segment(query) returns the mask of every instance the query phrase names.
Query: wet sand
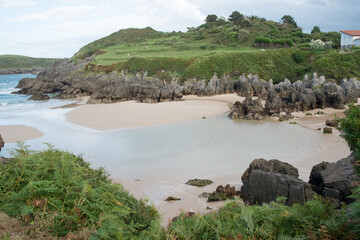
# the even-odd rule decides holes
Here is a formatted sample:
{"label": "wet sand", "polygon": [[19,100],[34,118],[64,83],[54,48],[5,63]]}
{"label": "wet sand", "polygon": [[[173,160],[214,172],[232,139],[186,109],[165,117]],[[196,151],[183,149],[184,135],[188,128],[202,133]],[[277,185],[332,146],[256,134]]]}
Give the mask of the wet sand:
{"label": "wet sand", "polygon": [[42,132],[35,128],[24,125],[0,125],[0,133],[5,143],[14,143],[18,141],[23,141],[43,136]]}
{"label": "wet sand", "polygon": [[[75,124],[99,130],[105,130],[164,124],[208,117],[226,113],[237,99],[241,101],[245,99],[234,94],[223,95],[206,97],[190,96],[183,96],[184,101],[172,102],[165,102],[154,104],[145,104],[132,101],[109,104],[81,105],[66,114],[67,120]],[[218,209],[224,203],[207,203],[205,198],[199,198],[198,195],[204,192],[213,192],[219,184],[223,185],[228,184],[235,186],[236,190],[240,190],[242,184],[241,177],[245,169],[239,169],[237,174],[228,175],[225,171],[221,177],[213,178],[214,183],[208,186],[201,188],[185,185],[186,181],[162,179],[160,175],[157,179],[125,179],[118,178],[113,180],[119,182],[136,197],[149,199],[159,210],[163,217],[163,224],[166,225],[170,219],[177,215],[182,211],[207,212]],[[312,167],[317,164],[323,161],[334,162],[349,155],[350,151],[345,141],[341,138],[338,130],[333,129],[333,134],[324,135],[324,144],[320,150],[310,158],[303,159],[292,164],[299,169],[300,178],[307,182]],[[343,110],[325,109],[315,109],[308,112],[315,113],[321,110],[326,114],[322,115],[313,114],[312,116],[305,116],[305,113],[292,113],[296,117],[287,122],[295,122],[305,128],[315,132],[319,128],[323,129],[326,119],[334,118],[334,112],[338,116],[342,115]],[[30,131],[19,130],[16,135],[13,128],[12,136],[22,136],[21,140],[25,140],[24,132],[25,133]],[[165,202],[164,200],[169,196],[180,197],[180,201]],[[9,141],[6,136],[0,126],[0,131],[5,141]],[[277,118],[271,118],[272,121],[277,121]]]}
{"label": "wet sand", "polygon": [[[198,195],[204,192],[210,192],[214,191],[218,185],[224,185],[228,184],[234,186],[238,192],[242,186],[241,177],[245,169],[240,169],[238,174],[227,175],[225,172],[221,177],[210,179],[215,182],[208,186],[201,188],[187,185],[183,182],[177,181],[169,181],[161,178],[157,179],[113,179],[120,182],[136,197],[150,199],[163,215],[163,225],[167,225],[171,219],[182,211],[189,211],[205,213],[211,211],[216,210],[224,204],[223,202],[211,203],[207,203],[205,198],[199,198]],[[344,110],[339,110],[328,108],[324,109],[315,109],[308,112],[313,114],[307,117],[305,112],[293,112],[294,118],[286,122],[295,122],[305,128],[310,130],[319,132],[323,135],[325,143],[319,151],[311,157],[292,163],[299,171],[299,177],[307,183],[311,170],[313,166],[324,161],[331,162],[335,162],[350,155],[350,150],[345,140],[341,138],[340,133],[337,129],[333,128],[333,134],[323,134],[321,130],[326,126],[325,121],[328,119],[334,119],[335,115],[340,118],[344,116]],[[227,95],[223,96],[206,97],[186,96],[185,99],[191,99],[191,101],[206,99],[208,101],[220,101],[228,103],[233,103],[240,98],[236,96]],[[182,200],[169,202],[164,201],[168,196],[180,197]],[[277,121],[277,118],[270,118],[269,121]],[[319,111],[325,112],[321,115],[315,113]]]}

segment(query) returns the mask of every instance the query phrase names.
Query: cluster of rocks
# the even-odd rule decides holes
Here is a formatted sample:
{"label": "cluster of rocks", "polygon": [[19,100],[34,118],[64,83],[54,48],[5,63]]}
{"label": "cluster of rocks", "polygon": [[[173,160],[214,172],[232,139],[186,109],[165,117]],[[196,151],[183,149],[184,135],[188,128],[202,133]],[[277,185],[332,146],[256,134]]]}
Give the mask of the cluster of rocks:
{"label": "cluster of rocks", "polygon": [[[36,79],[25,78],[20,81],[17,87],[22,89],[16,93],[27,95],[57,93],[56,98],[71,98],[85,96],[91,96],[89,103],[108,103],[129,100],[137,100],[141,102],[179,101],[183,95],[193,95],[206,96],[229,93],[236,93],[247,98],[245,102],[234,105],[231,116],[234,118],[261,119],[267,116],[281,112],[304,111],[318,107],[323,108],[328,107],[343,108],[345,104],[360,96],[360,82],[353,78],[348,81],[344,79],[340,85],[326,81],[324,77],[318,77],[315,73],[310,81],[307,76],[301,81],[299,80],[293,83],[286,79],[278,84],[273,84],[273,80],[266,81],[259,79],[257,75],[241,75],[238,79],[234,80],[225,75],[221,78],[215,76],[207,83],[203,80],[190,79],[181,85],[176,79],[167,82],[154,77],[149,77],[146,72],[142,74],[130,75],[120,72],[114,71],[110,73],[90,73],[85,70],[86,66],[91,62],[92,56],[76,63],[69,59],[59,60],[50,68],[40,73]],[[253,96],[260,98],[251,102]],[[259,103],[266,100],[265,106]]]}
{"label": "cluster of rocks", "polygon": [[[307,111],[316,108],[322,108],[331,107],[337,109],[343,109],[346,104],[357,100],[360,95],[360,82],[353,77],[349,81],[345,79],[341,81],[341,86],[331,82],[326,81],[324,76],[318,78],[315,72],[311,80],[306,76],[301,80],[291,83],[287,78],[282,82],[274,85],[271,80],[267,82],[258,80],[257,76],[250,75],[249,78],[240,77],[241,81],[240,87],[238,93],[245,94],[246,98],[243,102],[236,102],[231,109],[230,117],[232,118],[260,120],[272,116],[278,116],[282,112],[286,112]],[[253,96],[257,96],[257,99],[253,99]]]}
{"label": "cluster of rocks", "polygon": [[[239,194],[246,204],[258,204],[269,203],[276,200],[280,197],[284,198],[284,204],[291,206],[294,204],[303,204],[310,199],[316,194],[320,195],[329,200],[333,203],[335,207],[340,208],[344,201],[347,205],[355,200],[349,198],[354,188],[360,187],[360,178],[353,166],[354,158],[351,154],[350,156],[333,163],[323,162],[313,167],[309,178],[309,182],[305,182],[299,178],[298,169],[288,163],[282,162],[276,159],[271,160],[259,159],[254,159],[241,177],[243,184],[240,192],[235,191],[235,187],[231,187],[228,183],[225,187],[220,184],[213,193],[208,193],[204,192],[197,197],[202,198],[208,198],[207,202],[219,201],[223,201],[227,199],[232,199]],[[181,200],[178,198],[170,200]]]}
{"label": "cluster of rocks", "polygon": [[351,203],[353,200],[349,198],[354,188],[359,187],[360,178],[355,171],[352,164],[353,158],[352,156],[342,159],[334,163],[323,162],[313,167],[311,173],[309,183],[305,182],[298,178],[298,170],[290,164],[282,162],[278,160],[273,160],[267,161],[263,159],[256,159],[251,163],[249,167],[242,176],[243,185],[241,188],[241,196],[245,203],[252,204],[257,204],[268,203],[275,200],[279,197],[286,197],[286,205],[292,205],[296,203],[303,204],[316,193],[332,201],[336,207],[340,207],[342,202]]}

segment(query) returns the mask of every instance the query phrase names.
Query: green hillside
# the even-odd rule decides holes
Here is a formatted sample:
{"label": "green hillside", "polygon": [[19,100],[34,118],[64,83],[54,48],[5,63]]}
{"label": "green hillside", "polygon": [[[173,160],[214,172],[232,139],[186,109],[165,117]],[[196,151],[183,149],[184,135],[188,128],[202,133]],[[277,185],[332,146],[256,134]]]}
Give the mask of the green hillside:
{"label": "green hillside", "polygon": [[[155,75],[165,80],[169,80],[175,77],[183,81],[189,78],[205,79],[209,80],[215,73],[219,76],[227,74],[234,76],[245,73],[259,74],[262,79],[272,79],[277,82],[287,78],[294,80],[301,78],[304,74],[316,72],[337,80],[352,77],[360,77],[360,68],[358,64],[358,54],[351,52],[342,57],[337,49],[340,42],[340,34],[336,32],[321,32],[320,28],[315,25],[311,34],[304,33],[291,16],[287,15],[283,16],[279,22],[270,21],[256,16],[245,16],[235,10],[227,19],[213,15],[208,15],[204,24],[197,27],[189,27],[187,32],[159,32],[149,27],[141,29],[122,29],[108,36],[90,43],[79,50],[73,57],[74,61],[88,57],[94,56],[93,60],[84,69],[89,72],[98,72],[125,71],[132,73],[147,71],[150,76]],[[312,39],[320,39],[324,45],[320,48],[310,44]],[[350,60],[350,65],[342,60]]]}
{"label": "green hillside", "polygon": [[34,58],[25,56],[15,55],[0,55],[0,69],[16,69],[20,68],[23,69],[42,68],[46,68],[50,67],[54,64],[57,59],[53,58]]}

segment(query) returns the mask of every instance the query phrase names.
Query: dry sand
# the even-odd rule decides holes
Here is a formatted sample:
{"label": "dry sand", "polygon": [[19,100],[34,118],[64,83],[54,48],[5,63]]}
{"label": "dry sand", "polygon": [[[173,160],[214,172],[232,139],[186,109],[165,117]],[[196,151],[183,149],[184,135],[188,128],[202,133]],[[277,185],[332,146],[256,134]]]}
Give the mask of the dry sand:
{"label": "dry sand", "polygon": [[184,97],[185,101],[167,102],[155,103],[157,104],[140,103],[133,101],[120,102],[111,104],[102,104],[82,105],[78,107],[66,114],[67,121],[83,126],[95,129],[102,130],[137,127],[171,123],[203,118],[204,117],[209,117],[225,113],[230,109],[230,104],[234,103],[235,101],[243,99],[235,94],[225,94],[227,95],[222,95],[207,97],[188,96]]}
{"label": "dry sand", "polygon": [[35,128],[23,125],[0,125],[0,133],[5,143],[14,143],[18,141],[23,141],[43,136],[42,132]]}

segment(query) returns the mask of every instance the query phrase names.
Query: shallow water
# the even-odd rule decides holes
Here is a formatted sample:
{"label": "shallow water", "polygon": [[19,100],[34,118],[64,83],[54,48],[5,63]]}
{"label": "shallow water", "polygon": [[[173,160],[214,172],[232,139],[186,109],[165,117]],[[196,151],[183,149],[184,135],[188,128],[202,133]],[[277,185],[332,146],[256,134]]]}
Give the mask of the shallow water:
{"label": "shallow water", "polygon": [[[133,179],[142,178],[178,180],[185,180],[196,177],[208,178],[221,176],[225,174],[242,173],[253,159],[258,158],[270,159],[274,158],[292,163],[315,155],[320,150],[323,143],[323,138],[321,134],[305,129],[299,126],[285,123],[266,121],[253,121],[231,120],[225,115],[204,119],[164,125],[107,131],[101,131],[90,129],[72,124],[66,121],[64,114],[72,109],[49,109],[49,106],[69,103],[58,100],[53,102],[35,104],[31,107],[25,105],[21,108],[0,109],[0,125],[21,124],[35,127],[44,132],[44,136],[26,142],[34,149],[41,149],[46,148],[43,142],[52,143],[56,148],[66,149],[77,154],[84,154],[85,158],[92,163],[93,167],[104,167],[115,178],[124,178]],[[7,143],[3,155],[9,156],[9,149],[16,145]]]}

